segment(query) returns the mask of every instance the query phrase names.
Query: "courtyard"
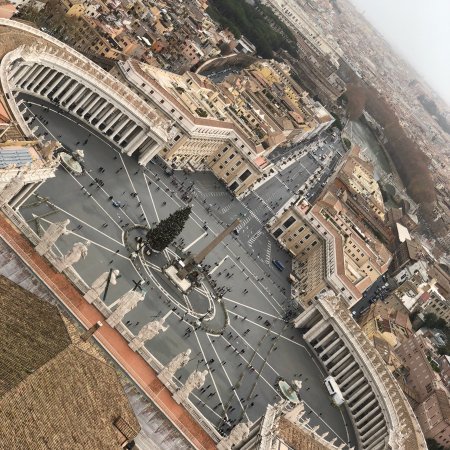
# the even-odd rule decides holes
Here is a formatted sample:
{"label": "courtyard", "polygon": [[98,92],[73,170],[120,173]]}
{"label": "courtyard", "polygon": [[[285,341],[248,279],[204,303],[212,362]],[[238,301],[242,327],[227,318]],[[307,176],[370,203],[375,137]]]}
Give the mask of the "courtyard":
{"label": "courtyard", "polygon": [[[266,231],[263,225],[319,165],[315,160],[306,156],[301,162],[301,170],[290,168],[291,172],[278,175],[239,202],[209,173],[185,173],[179,170],[168,176],[159,160],[141,168],[135,158],[123,155],[88,128],[51,105],[39,105],[40,100],[24,97],[28,102],[28,114],[33,114],[40,133],[48,139],[57,139],[68,151],[83,149],[85,172],[77,178],[60,166],[56,177],[45,182],[19,211],[32,228],[44,230],[50,223],[70,219],[70,233],[60,238],[54,251],[62,256],[77,242],[90,241],[88,256],[73,267],[89,285],[101,274],[113,268],[121,272],[117,285],[109,287],[105,303],[110,305],[142,279],[145,299],[124,317],[123,321],[135,336],[146,323],[166,315],[169,328],[144,345],[163,364],[167,364],[174,356],[190,348],[192,360],[176,373],[180,386],[194,370],[208,370],[208,375],[202,390],[194,390],[190,398],[206,418],[224,433],[241,420],[257,421],[264,413],[267,405],[282,400],[276,385],[279,379],[303,381],[299,395],[304,400],[311,426],[319,426],[319,433],[329,432],[327,439],[337,438],[336,444],[354,442],[350,422],[344,410],[332,406],[323,382],[326,374],[310,353],[298,330],[294,329],[286,318],[293,308],[288,278],[291,260]],[[151,227],[185,205],[188,197],[192,211],[181,235],[167,251],[150,257],[131,258],[125,238],[133,226]],[[231,233],[203,261],[209,278],[187,294],[183,294],[170,283],[161,268],[172,260],[178,250],[195,254],[201,250],[237,217],[240,221],[237,234]],[[285,270],[278,271],[271,262],[275,259],[283,263]],[[221,302],[216,302],[214,289],[220,289]],[[202,327],[192,325],[202,317]]]}

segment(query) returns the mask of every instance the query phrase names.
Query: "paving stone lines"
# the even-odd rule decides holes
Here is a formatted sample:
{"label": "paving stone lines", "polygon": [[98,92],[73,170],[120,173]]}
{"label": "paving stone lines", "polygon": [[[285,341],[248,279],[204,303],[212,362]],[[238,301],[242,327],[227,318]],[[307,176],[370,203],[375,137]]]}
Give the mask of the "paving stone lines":
{"label": "paving stone lines", "polygon": [[[143,279],[146,284],[146,298],[124,317],[123,322],[134,335],[149,321],[170,313],[166,321],[169,329],[145,344],[148,351],[164,365],[187,347],[192,349],[193,360],[177,373],[174,381],[180,387],[194,369],[209,370],[203,390],[194,390],[190,398],[207,420],[227,433],[243,414],[253,422],[262,416],[267,405],[280,399],[275,385],[279,376],[291,381],[298,373],[308,379],[300,393],[311,410],[311,424],[342,442],[348,442],[345,420],[339,411],[329,407],[328,395],[323,385],[324,374],[308,350],[300,334],[282,319],[290,308],[290,286],[288,279],[291,257],[276,245],[263,226],[265,219],[262,215],[267,209],[256,196],[248,196],[243,203],[232,198],[211,173],[184,174],[181,170],[168,177],[159,164],[149,164],[147,168],[140,167],[135,159],[120,154],[96,135],[59,115],[32,104],[30,110],[47,121],[46,131],[62,142],[65,147],[74,150],[88,138],[88,144],[80,146],[85,152],[84,162],[87,172],[80,177],[73,177],[60,167],[56,177],[44,183],[20,210],[25,220],[30,220],[30,226],[36,226],[33,214],[42,218],[37,221],[44,230],[50,222],[71,219],[71,232],[59,239],[54,251],[64,253],[77,241],[91,240],[87,257],[74,268],[88,284],[110,267],[119,269],[121,274],[118,284],[110,289],[105,303],[110,306],[121,295],[134,286],[133,280]],[[133,264],[124,241],[125,231],[134,224],[151,226],[186,204],[182,199],[186,192],[193,194],[191,217],[175,244],[194,253],[200,250],[238,216],[241,220],[239,236],[230,235],[204,259],[212,279],[224,292],[222,301],[230,321],[221,337],[195,328],[189,321],[200,316],[210,307],[211,295],[203,285],[185,297],[162,275],[160,267],[171,257],[173,249],[149,259],[139,257]],[[204,323],[214,325],[223,319],[224,309],[213,301],[213,311]],[[272,192],[263,185],[258,195],[272,200],[286,194]],[[286,269],[281,273],[272,266],[271,259],[281,260]],[[100,188],[96,187],[95,178],[101,178],[105,184]],[[235,391],[228,409],[226,405],[233,387]],[[110,198],[121,202],[121,207],[115,208]],[[254,364],[249,364],[251,354],[256,349]],[[277,351],[271,350],[276,339]],[[103,166],[105,173],[97,172]]]}

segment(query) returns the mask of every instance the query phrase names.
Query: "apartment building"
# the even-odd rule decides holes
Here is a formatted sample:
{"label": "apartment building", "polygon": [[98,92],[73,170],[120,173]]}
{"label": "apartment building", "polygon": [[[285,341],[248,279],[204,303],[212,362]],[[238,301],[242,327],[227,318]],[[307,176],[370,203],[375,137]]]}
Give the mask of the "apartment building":
{"label": "apartment building", "polygon": [[154,106],[158,112],[171,120],[172,125],[169,131],[169,140],[159,155],[174,168],[182,168],[188,170],[212,170],[236,196],[246,192],[270,165],[268,160],[264,157],[264,148],[259,144],[254,142],[232,121],[228,120],[225,109],[227,101],[208,79],[190,72],[180,75],[169,72],[155,67],[129,60],[125,62],[119,62],[111,73],[125,83],[142,98]]}
{"label": "apartment building", "polygon": [[277,216],[270,224],[270,230],[276,239],[296,257],[303,256],[308,259],[308,252],[314,247],[323,242],[325,256],[322,260],[316,256],[315,260],[323,263],[322,268],[327,284],[344,297],[350,306],[361,298],[364,291],[386,271],[391,259],[391,253],[374,236],[364,233],[355,224],[355,220],[351,213],[339,199],[332,192],[328,192],[311,207],[307,202],[301,200]]}
{"label": "apartment building", "polygon": [[427,301],[422,304],[422,309],[424,313],[433,313],[439,318],[443,319],[448,323],[450,323],[450,299],[445,297],[433,286],[428,292],[429,296],[427,297]]}
{"label": "apartment building", "polygon": [[413,334],[412,326],[408,314],[408,310],[400,311],[382,302],[378,302],[371,305],[368,311],[361,315],[358,321],[361,328],[371,341],[375,336],[383,338],[390,344],[392,348],[396,346],[398,342],[402,342]]}
{"label": "apartment building", "polygon": [[445,448],[448,448],[450,444],[450,405],[448,393],[445,389],[437,389],[429,397],[418,406],[414,410],[424,434],[426,438],[435,439],[437,443],[441,445]]}
{"label": "apartment building", "polygon": [[414,410],[425,436],[425,437],[434,439],[444,447],[448,447],[450,443],[450,408],[449,395],[444,386],[439,376],[433,369],[430,364],[428,357],[428,346],[426,340],[423,336],[416,335],[411,337],[396,348],[395,352],[403,363],[406,385],[416,393],[419,403],[414,405]]}
{"label": "apartment building", "polygon": [[325,245],[324,241],[305,220],[302,212],[298,205],[293,205],[274,218],[270,223],[269,231],[278,241],[293,257],[293,270],[290,278],[293,285],[294,295],[299,302],[305,307],[309,306],[317,295],[326,289],[326,262]]}

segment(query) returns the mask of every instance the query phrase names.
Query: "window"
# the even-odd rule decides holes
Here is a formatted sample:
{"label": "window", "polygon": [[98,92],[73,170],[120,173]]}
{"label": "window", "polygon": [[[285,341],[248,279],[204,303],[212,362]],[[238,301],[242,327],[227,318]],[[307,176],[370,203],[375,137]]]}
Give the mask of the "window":
{"label": "window", "polygon": [[290,216],[283,224],[284,228],[288,228],[295,222],[295,218],[292,216]]}
{"label": "window", "polygon": [[247,169],[247,170],[242,173],[239,178],[241,181],[245,181],[251,174],[250,170]]}
{"label": "window", "polygon": [[274,237],[277,238],[283,233],[283,230],[280,228],[279,228],[275,230],[273,234]]}

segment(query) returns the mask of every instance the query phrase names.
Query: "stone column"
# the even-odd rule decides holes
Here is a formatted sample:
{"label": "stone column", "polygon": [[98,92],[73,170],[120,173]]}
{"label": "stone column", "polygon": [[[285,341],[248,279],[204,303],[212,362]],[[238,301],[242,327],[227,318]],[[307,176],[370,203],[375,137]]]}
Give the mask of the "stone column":
{"label": "stone column", "polygon": [[78,85],[79,89],[79,90],[66,105],[66,108],[69,109],[81,96],[89,91],[89,89],[81,86],[82,85]]}
{"label": "stone column", "polygon": [[235,446],[239,444],[245,439],[247,438],[250,432],[250,428],[252,424],[251,422],[241,422],[234,427],[228,436],[222,439],[217,445],[217,450],[231,450]]}
{"label": "stone column", "polygon": [[101,114],[98,117],[98,121],[96,125],[98,128],[99,126],[99,125],[104,123],[113,113],[116,109],[116,108],[113,104],[109,103],[107,103],[106,108],[102,110]]}
{"label": "stone column", "polygon": [[[46,73],[44,78],[41,83],[42,83],[41,87],[38,87],[38,88],[35,92],[39,95],[47,95],[49,86],[53,78],[52,73],[53,69],[48,69],[50,70]],[[44,93],[45,90],[45,94]]]}
{"label": "stone column", "polygon": [[361,388],[358,390],[347,400],[348,404],[349,404],[355,400],[360,394],[364,393],[365,390],[370,389],[371,391],[371,388],[367,380],[367,384],[366,384]]}
{"label": "stone column", "polygon": [[29,68],[29,66],[25,65],[19,65],[16,70],[13,70],[10,74],[10,79],[13,83],[17,85],[18,80],[22,77]]}
{"label": "stone column", "polygon": [[111,327],[115,327],[129,311],[133,309],[138,303],[144,299],[145,293],[140,292],[131,290],[124,294],[118,301],[118,306],[107,319],[106,321]]}
{"label": "stone column", "polygon": [[24,85],[26,90],[31,90],[31,88],[35,83],[37,79],[44,69],[46,69],[46,67],[44,66],[38,66],[37,64],[37,69],[31,72],[30,71],[30,75],[27,80],[27,81]]}
{"label": "stone column", "polygon": [[72,80],[74,81],[74,83],[61,98],[60,101],[61,104],[65,103],[67,99],[71,96],[74,91],[78,88],[79,84],[76,80]]}
{"label": "stone column", "polygon": [[202,372],[196,370],[189,376],[185,383],[173,396],[174,400],[179,404],[183,402],[187,401],[190,394],[194,389],[198,389],[202,387],[206,379],[208,373],[207,369]]}
{"label": "stone column", "polygon": [[84,107],[92,98],[96,93],[92,91],[88,90],[89,91],[86,95],[76,106],[75,110],[78,110]]}
{"label": "stone column", "polygon": [[54,99],[59,98],[60,94],[64,92],[65,90],[69,85],[72,81],[72,79],[70,78],[64,82],[61,87],[57,90],[53,96]]}
{"label": "stone column", "polygon": [[91,114],[98,105],[99,103],[103,101],[103,99],[99,94],[96,98],[95,96],[94,98],[86,107],[84,111],[83,116],[84,118],[87,114]]}
{"label": "stone column", "polygon": [[152,339],[161,332],[165,331],[170,327],[166,326],[165,328],[164,324],[166,317],[164,317],[159,320],[150,322],[145,325],[139,332],[137,336],[129,343],[129,347],[134,351],[136,351],[144,345],[146,341],[150,341]]}
{"label": "stone column", "polygon": [[36,65],[38,64],[33,64],[28,71],[26,71],[24,76],[23,77],[20,81],[20,87],[24,89],[32,80],[34,75],[41,66]]}
{"label": "stone column", "polygon": [[56,260],[55,264],[55,268],[60,272],[61,272],[76,263],[82,258],[84,259],[87,255],[88,251],[88,246],[91,244],[88,240],[85,244],[78,242],[74,244],[72,248],[67,254]]}
{"label": "stone column", "polygon": [[123,143],[138,127],[139,126],[134,123],[133,122],[129,129],[125,132],[119,142],[119,145]]}
{"label": "stone column", "polygon": [[92,283],[91,287],[84,296],[88,303],[91,304],[98,299],[105,289],[108,282],[108,278],[111,285],[117,285],[117,277],[120,272],[116,269],[111,272],[111,276],[109,271],[103,273]]}
{"label": "stone column", "polygon": [[125,116],[125,120],[121,123],[118,126],[114,131],[110,137],[110,139],[112,139],[126,127],[131,121],[128,117],[129,116]]}
{"label": "stone column", "polygon": [[138,149],[140,145],[142,145],[144,142],[148,137],[144,131],[141,131],[131,142],[127,144],[127,145],[124,149],[124,153],[125,151],[127,155],[132,155],[136,149]]}
{"label": "stone column", "polygon": [[[332,366],[327,369],[329,373],[333,372],[352,356],[351,353],[347,353],[343,358],[338,361]],[[346,351],[348,351],[347,346],[346,348],[345,345],[340,349],[332,356],[326,361],[327,367],[330,362],[335,360],[337,356],[338,356]]]}
{"label": "stone column", "polygon": [[[53,79],[53,80],[47,92],[47,95],[50,99],[50,94],[58,85],[63,79],[65,75],[60,73]],[[51,98],[55,97],[54,96],[54,94],[53,94]]]}
{"label": "stone column", "polygon": [[352,405],[347,400],[347,405],[348,405],[351,411],[353,411],[357,409],[358,407],[364,403],[369,399],[374,396],[373,392],[371,391],[368,393],[359,400],[358,401],[356,404]]}
{"label": "stone column", "polygon": [[364,414],[368,409],[375,405],[375,404],[378,401],[376,397],[374,397],[371,401],[366,404],[363,408],[354,414],[353,415],[355,421],[357,422],[360,420],[360,416]]}
{"label": "stone column", "polygon": [[28,75],[32,67],[31,65],[24,65],[25,70],[24,70],[16,77],[15,78],[14,82],[16,86],[21,86],[21,85],[24,81]]}
{"label": "stone column", "polygon": [[188,349],[184,352],[179,354],[168,363],[161,371],[158,375],[158,377],[164,384],[168,384],[172,381],[172,377],[175,375],[176,371],[185,366],[189,362],[191,353],[191,349]]}
{"label": "stone column", "polygon": [[331,331],[331,332],[326,335],[318,342],[314,345],[314,349],[318,349],[317,348],[322,346],[328,339],[332,337],[333,334],[337,334],[336,333],[333,328]]}
{"label": "stone column", "polygon": [[102,100],[102,101],[98,107],[94,110],[90,117],[89,122],[91,122],[101,114],[101,112],[105,110],[105,108],[107,108],[109,104],[107,100],[103,99]]}
{"label": "stone column", "polygon": [[118,112],[117,116],[114,117],[104,130],[105,133],[111,129],[117,122],[125,117],[125,116],[119,109]]}
{"label": "stone column", "polygon": [[93,92],[93,94],[85,104],[84,103],[83,110],[84,110],[82,114],[83,116],[84,117],[90,110],[93,105],[99,100],[100,96],[95,92]]}
{"label": "stone column", "polygon": [[46,82],[48,82],[48,78],[46,81],[45,80],[42,86],[40,88],[39,86],[48,75],[52,69],[47,67],[44,68],[46,69],[42,71],[40,75],[36,80],[35,84],[33,85],[37,88],[36,89],[32,89],[38,94],[40,94],[40,93],[46,85]]}
{"label": "stone column", "polygon": [[138,159],[138,163],[141,165],[145,165],[155,156],[159,153],[160,144],[156,141],[152,146],[140,154],[139,158]]}

